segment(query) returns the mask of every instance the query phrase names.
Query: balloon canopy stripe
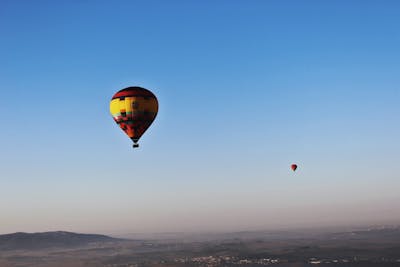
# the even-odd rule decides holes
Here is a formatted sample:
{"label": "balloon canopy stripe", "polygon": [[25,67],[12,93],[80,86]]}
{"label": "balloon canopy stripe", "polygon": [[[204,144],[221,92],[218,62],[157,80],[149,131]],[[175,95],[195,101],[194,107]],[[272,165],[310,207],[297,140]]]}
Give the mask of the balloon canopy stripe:
{"label": "balloon canopy stripe", "polygon": [[116,93],[111,99],[122,98],[123,101],[123,98],[133,96],[147,97],[151,97],[155,98],[154,94],[149,91],[149,90],[139,87],[130,87],[123,89]]}

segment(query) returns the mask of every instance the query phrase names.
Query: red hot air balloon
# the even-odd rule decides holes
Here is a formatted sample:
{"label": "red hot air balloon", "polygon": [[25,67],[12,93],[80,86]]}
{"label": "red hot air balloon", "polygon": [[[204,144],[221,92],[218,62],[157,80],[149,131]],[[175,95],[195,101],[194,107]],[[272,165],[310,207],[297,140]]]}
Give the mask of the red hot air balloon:
{"label": "red hot air balloon", "polygon": [[291,167],[292,171],[296,171],[297,167],[297,165],[296,164],[292,164]]}
{"label": "red hot air balloon", "polygon": [[110,104],[110,111],[115,121],[120,127],[132,140],[134,142],[133,147],[138,147],[138,141],[145,131],[147,130],[154,120],[158,111],[158,102],[156,96],[150,91],[141,87],[128,87],[117,92],[112,98]]}

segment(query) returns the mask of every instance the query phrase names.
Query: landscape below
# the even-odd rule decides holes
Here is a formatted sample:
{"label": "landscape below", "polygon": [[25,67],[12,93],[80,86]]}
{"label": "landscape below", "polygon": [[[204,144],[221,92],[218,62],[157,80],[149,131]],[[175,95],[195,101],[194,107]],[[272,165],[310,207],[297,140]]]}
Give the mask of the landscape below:
{"label": "landscape below", "polygon": [[342,231],[324,230],[307,230],[266,232],[268,231],[227,233],[221,234],[173,234],[150,238],[119,239],[103,235],[81,234],[60,231],[56,232],[34,233],[19,233],[0,235],[0,267],[48,267],[52,266],[65,267],[123,267],[190,266],[205,266],[209,267],[230,266],[274,266],[278,267],[337,266],[345,267],[362,266],[386,267],[393,266],[400,266],[400,226],[395,226],[375,227]]}

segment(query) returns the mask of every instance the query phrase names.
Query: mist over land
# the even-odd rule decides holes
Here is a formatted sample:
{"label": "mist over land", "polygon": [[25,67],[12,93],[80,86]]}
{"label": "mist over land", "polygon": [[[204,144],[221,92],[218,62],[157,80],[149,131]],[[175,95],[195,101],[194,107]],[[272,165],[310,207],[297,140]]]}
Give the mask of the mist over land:
{"label": "mist over land", "polygon": [[400,266],[400,226],[373,226],[354,228],[340,231],[334,229],[271,231],[254,231],[206,234],[195,234],[173,233],[139,239],[118,239],[102,235],[86,234],[78,234],[69,232],[19,233],[0,235],[0,267],[15,267],[19,266],[42,267],[58,266],[65,267],[126,267],[141,266],[145,267],[174,266],[202,266],[206,267],[239,266],[266,266],[289,267],[324,266],[359,267]]}

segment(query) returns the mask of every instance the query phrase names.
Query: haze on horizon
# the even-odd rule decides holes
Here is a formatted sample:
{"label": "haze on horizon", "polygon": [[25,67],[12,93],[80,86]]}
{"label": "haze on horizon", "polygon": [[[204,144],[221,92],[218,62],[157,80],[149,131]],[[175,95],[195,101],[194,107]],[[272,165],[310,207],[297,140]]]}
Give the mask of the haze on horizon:
{"label": "haze on horizon", "polygon": [[[400,157],[400,52],[400,3],[395,1],[229,1],[120,1],[116,2],[98,1],[0,1],[0,88],[2,103],[0,107],[0,233],[62,230],[78,232],[118,233],[232,231],[365,224],[400,223],[400,181],[397,168]],[[150,89],[157,95],[160,106],[158,115],[151,127],[140,140],[140,148],[133,152],[130,141],[116,126],[109,113],[108,106],[111,96],[122,88],[135,85]],[[294,174],[290,169],[292,162],[300,166]]]}

